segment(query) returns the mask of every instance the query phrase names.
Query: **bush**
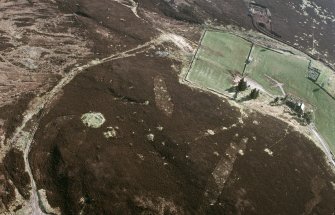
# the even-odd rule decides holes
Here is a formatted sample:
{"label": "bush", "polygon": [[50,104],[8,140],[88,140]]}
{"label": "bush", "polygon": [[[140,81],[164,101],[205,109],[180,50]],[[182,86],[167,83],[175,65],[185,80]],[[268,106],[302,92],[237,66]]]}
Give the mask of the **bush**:
{"label": "bush", "polygon": [[308,111],[304,113],[303,116],[304,119],[307,124],[311,124],[313,121],[313,112],[312,111]]}
{"label": "bush", "polygon": [[259,96],[259,90],[255,88],[253,89],[252,89],[251,93],[249,95],[250,98],[253,99],[257,99]]}

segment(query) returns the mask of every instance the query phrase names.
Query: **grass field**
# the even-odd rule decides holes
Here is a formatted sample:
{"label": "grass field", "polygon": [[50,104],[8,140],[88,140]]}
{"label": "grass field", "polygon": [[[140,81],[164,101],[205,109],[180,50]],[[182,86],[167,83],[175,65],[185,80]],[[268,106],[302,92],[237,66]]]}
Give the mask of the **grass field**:
{"label": "grass field", "polygon": [[[315,108],[315,123],[317,128],[322,136],[330,145],[331,150],[335,153],[335,100],[320,88],[317,84],[322,85],[331,95],[335,95],[335,76],[334,72],[319,62],[295,55],[291,53],[277,50],[273,50],[256,45],[251,49],[252,43],[232,34],[221,32],[217,32],[207,31],[204,36],[186,79],[191,82],[223,94],[233,85],[232,80],[233,74],[242,74],[244,67],[250,51],[253,59],[251,63],[247,65],[244,74],[261,85],[265,90],[274,95],[282,95],[281,90],[274,85],[273,79],[283,84],[284,92],[297,96]],[[310,61],[313,67],[319,68],[322,72],[316,84],[306,78]]]}
{"label": "grass field", "polygon": [[214,32],[207,31],[205,34],[200,47],[195,57],[191,68],[186,78],[189,81],[219,92],[222,93],[232,86],[232,74],[238,73],[242,74],[244,66],[252,45],[251,43],[241,38],[228,33]]}
{"label": "grass field", "polygon": [[284,84],[284,89],[289,91],[294,94],[304,95],[305,89],[301,88],[298,83],[304,82],[308,82],[309,80],[305,78],[308,70],[309,60],[303,58],[299,58],[289,53],[281,53],[259,46],[254,46],[251,55],[253,59],[251,63],[247,65],[245,72],[245,76],[246,75],[260,84],[270,93],[276,95],[282,95],[280,88],[276,87],[271,79],[266,76],[268,76]]}
{"label": "grass field", "polygon": [[[267,76],[269,76],[279,82],[284,84],[283,87],[286,93],[295,95],[316,108],[315,115],[315,123],[320,133],[329,144],[333,152],[335,152],[335,113],[334,109],[335,105],[335,101],[326,93],[322,90],[313,82],[306,78],[309,62],[309,60],[292,54],[283,54],[258,46],[254,46],[251,55],[254,60],[246,68],[245,73],[252,79],[259,83],[267,90],[273,94],[281,95],[279,89],[275,88]],[[322,74],[321,79],[325,79],[326,74]]]}

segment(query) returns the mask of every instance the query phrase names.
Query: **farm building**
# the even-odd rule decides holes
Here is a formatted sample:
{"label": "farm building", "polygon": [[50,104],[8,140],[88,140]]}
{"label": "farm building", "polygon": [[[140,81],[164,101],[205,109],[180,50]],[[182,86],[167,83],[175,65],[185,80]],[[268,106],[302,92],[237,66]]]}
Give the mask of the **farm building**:
{"label": "farm building", "polygon": [[293,110],[299,114],[303,114],[305,110],[305,106],[304,102],[297,98],[293,96],[290,95],[285,98],[285,104]]}

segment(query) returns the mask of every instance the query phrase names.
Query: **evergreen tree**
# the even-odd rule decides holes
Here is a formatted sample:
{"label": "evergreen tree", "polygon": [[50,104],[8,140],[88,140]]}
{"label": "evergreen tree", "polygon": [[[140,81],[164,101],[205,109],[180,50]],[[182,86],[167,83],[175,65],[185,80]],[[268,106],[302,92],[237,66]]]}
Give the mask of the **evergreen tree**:
{"label": "evergreen tree", "polygon": [[240,80],[237,87],[237,91],[243,91],[247,89],[247,83],[244,79],[243,77],[241,80],[240,78]]}
{"label": "evergreen tree", "polygon": [[251,99],[255,99],[258,98],[259,94],[259,89],[258,91],[255,87],[253,90],[252,88],[251,94],[250,92],[249,96]]}

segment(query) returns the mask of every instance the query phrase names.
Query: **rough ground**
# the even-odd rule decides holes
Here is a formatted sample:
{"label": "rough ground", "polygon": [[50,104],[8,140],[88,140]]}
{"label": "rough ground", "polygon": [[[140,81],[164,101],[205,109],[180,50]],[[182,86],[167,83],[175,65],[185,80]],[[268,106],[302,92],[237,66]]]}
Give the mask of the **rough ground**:
{"label": "rough ground", "polygon": [[[2,87],[0,93],[0,134],[2,139],[0,173],[0,214],[40,214],[44,212],[58,214],[333,214],[335,210],[335,176],[329,167],[320,149],[311,141],[284,122],[261,113],[249,111],[242,114],[238,108],[231,106],[227,100],[180,83],[180,73],[191,59],[201,33],[201,23],[231,24],[248,29],[252,28],[245,1],[211,1],[198,0],[191,4],[186,1],[143,0],[138,2],[129,0],[27,1],[22,0],[12,1],[0,0],[1,19],[0,24],[1,41],[0,46],[0,70]],[[291,43],[295,43],[293,31],[301,34],[308,33],[309,27],[296,28],[280,23],[281,17],[287,17],[287,23],[295,23],[297,19],[304,19],[305,15],[290,11],[287,3],[263,3],[271,9],[274,30]],[[325,59],[330,62],[335,61],[332,47],[321,45],[323,40],[334,45],[333,33],[326,25],[316,31],[324,35],[316,50],[321,53],[329,52]],[[89,127],[82,122],[82,115],[91,112],[101,113],[105,120],[97,126]],[[331,1],[323,1],[328,11],[332,14]],[[302,44],[303,51],[309,51],[309,46]],[[306,5],[307,12],[313,14]],[[24,78],[31,80],[27,84]]]}

